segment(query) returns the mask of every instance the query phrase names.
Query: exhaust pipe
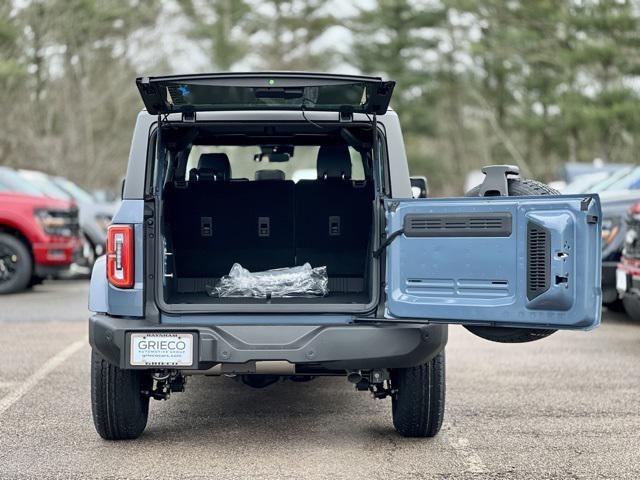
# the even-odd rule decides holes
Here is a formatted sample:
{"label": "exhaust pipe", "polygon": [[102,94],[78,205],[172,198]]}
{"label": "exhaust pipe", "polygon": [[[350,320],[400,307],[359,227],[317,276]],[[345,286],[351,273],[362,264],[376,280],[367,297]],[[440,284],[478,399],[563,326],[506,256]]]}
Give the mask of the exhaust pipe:
{"label": "exhaust pipe", "polygon": [[203,372],[196,372],[208,375],[243,374],[274,375],[284,376],[295,375],[295,365],[286,361],[256,361],[242,364],[224,363],[219,364]]}
{"label": "exhaust pipe", "polygon": [[357,384],[363,379],[361,372],[359,370],[355,371],[349,371],[347,375],[347,379],[350,383]]}
{"label": "exhaust pipe", "polygon": [[258,374],[288,375],[295,375],[295,364],[290,363],[286,361],[256,361],[255,364],[255,373]]}

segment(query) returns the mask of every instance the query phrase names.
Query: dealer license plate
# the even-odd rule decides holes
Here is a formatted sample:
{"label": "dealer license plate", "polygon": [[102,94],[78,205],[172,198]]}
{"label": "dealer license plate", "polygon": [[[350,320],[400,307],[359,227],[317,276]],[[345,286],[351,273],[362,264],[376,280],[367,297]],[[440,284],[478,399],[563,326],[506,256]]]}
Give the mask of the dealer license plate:
{"label": "dealer license plate", "polygon": [[131,336],[130,362],[132,366],[193,366],[193,350],[194,334],[190,333],[132,333]]}
{"label": "dealer license plate", "polygon": [[623,270],[616,270],[616,288],[619,292],[624,293],[626,292],[628,287],[627,282],[627,273]]}

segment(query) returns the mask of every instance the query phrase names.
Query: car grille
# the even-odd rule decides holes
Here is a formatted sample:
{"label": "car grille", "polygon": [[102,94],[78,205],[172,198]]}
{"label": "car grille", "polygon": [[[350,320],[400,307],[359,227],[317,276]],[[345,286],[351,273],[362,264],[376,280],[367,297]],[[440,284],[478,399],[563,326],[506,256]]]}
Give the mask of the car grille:
{"label": "car grille", "polygon": [[65,224],[73,236],[79,236],[80,234],[79,213],[77,208],[73,209],[65,210],[59,210],[51,211],[50,213],[52,216],[65,219]]}

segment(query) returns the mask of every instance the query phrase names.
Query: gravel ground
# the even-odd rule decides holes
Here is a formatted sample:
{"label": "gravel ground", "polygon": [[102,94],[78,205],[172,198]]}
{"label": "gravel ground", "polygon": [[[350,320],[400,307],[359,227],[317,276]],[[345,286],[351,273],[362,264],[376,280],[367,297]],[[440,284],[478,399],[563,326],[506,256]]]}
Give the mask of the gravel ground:
{"label": "gravel ground", "polygon": [[593,332],[560,332],[542,341],[521,345],[498,345],[476,338],[458,326],[451,327],[447,356],[447,408],[442,432],[434,439],[404,439],[393,432],[389,401],[375,401],[340,378],[325,378],[302,384],[283,382],[262,390],[253,390],[227,378],[192,378],[185,393],[173,395],[169,402],[152,402],[148,429],[139,440],[117,443],[102,441],[94,431],[90,413],[86,299],[87,281],[46,282],[28,293],[0,297],[0,478],[109,478],[225,478],[333,478],[531,478],[640,478],[640,327],[619,314],[606,313],[602,327]]}

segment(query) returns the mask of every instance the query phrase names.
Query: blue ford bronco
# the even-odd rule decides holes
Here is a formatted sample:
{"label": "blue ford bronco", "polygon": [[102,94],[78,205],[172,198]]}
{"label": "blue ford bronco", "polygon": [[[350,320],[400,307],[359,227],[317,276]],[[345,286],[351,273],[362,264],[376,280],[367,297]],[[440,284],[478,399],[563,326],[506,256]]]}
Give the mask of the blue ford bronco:
{"label": "blue ford bronco", "polygon": [[[462,198],[425,198],[424,191],[414,199],[398,115],[388,107],[395,83],[376,77],[274,72],[270,73],[228,73],[137,78],[137,85],[146,108],[137,117],[120,207],[109,229],[107,251],[94,265],[90,291],[90,323],[92,404],[95,427],[104,439],[128,439],[140,436],[146,426],[150,399],[167,399],[172,392],[183,391],[189,375],[226,376],[255,388],[283,380],[306,381],[324,375],[340,375],[377,399],[391,397],[393,424],[401,436],[426,437],[437,435],[443,420],[445,393],[445,351],[448,324],[462,324],[471,332],[490,341],[517,343],[541,339],[560,329],[589,330],[600,324],[601,209],[598,195],[562,195],[543,184],[519,177],[517,168],[504,165],[485,167],[485,181]],[[300,278],[322,288],[308,290]]]}

